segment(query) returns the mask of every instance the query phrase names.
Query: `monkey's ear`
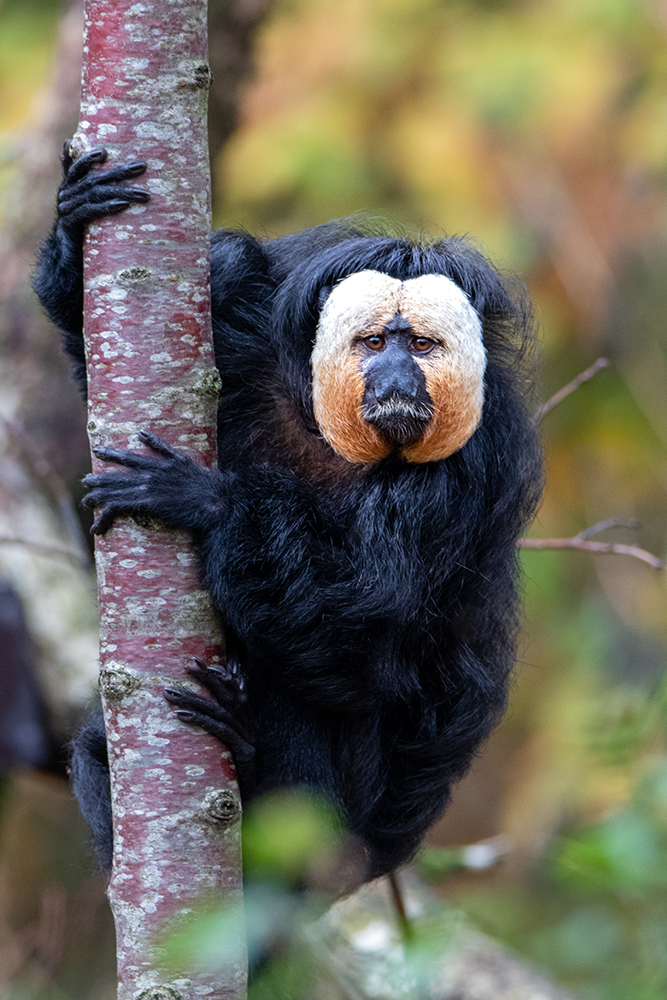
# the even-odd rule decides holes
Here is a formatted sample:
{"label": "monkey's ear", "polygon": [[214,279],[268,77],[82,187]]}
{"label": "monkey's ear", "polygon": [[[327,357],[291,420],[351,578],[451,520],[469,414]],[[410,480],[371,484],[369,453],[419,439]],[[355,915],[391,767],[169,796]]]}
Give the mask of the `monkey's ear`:
{"label": "monkey's ear", "polygon": [[319,311],[321,311],[324,305],[332,290],[333,286],[329,285],[325,285],[320,288],[318,294],[318,298],[317,302]]}

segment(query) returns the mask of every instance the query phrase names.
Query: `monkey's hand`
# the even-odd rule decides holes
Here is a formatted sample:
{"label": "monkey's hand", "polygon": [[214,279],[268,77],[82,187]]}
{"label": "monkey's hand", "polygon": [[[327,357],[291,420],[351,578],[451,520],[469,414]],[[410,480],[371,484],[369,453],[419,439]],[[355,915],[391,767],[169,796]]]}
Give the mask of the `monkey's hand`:
{"label": "monkey's hand", "polygon": [[213,697],[215,701],[196,694],[184,688],[170,687],[164,689],[164,696],[170,704],[177,706],[176,716],[183,721],[200,727],[220,741],[232,754],[237,773],[243,801],[248,802],[255,788],[255,736],[254,727],[249,716],[243,678],[235,665],[209,666],[196,657],[186,669]]}
{"label": "monkey's hand", "polygon": [[95,166],[106,161],[108,153],[102,146],[94,148],[74,161],[71,156],[69,140],[64,145],[62,160],[64,176],[58,194],[56,232],[80,246],[85,226],[101,216],[116,214],[126,209],[133,203],[146,203],[151,197],[146,190],[128,186],[123,182],[144,173],[148,165],[143,161],[130,161],[104,171],[92,171]]}
{"label": "monkey's hand", "polygon": [[94,148],[75,161],[71,157],[69,140],[65,145],[62,159],[64,178],[59,189],[56,220],[50,234],[39,251],[37,268],[33,277],[33,287],[54,323],[65,333],[65,348],[76,361],[78,378],[85,394],[85,362],[82,337],[83,293],[83,239],[86,226],[100,217],[121,212],[134,203],[146,203],[150,196],[146,190],[128,186],[124,182],[145,172],[147,165],[142,160],[130,161],[104,171],[92,169],[107,160],[107,151],[101,147]]}
{"label": "monkey's hand", "polygon": [[119,464],[134,471],[128,474],[109,472],[87,475],[82,482],[91,491],[84,497],[83,506],[98,508],[100,512],[91,529],[92,533],[104,534],[117,518],[125,515],[150,517],[160,520],[170,527],[188,530],[199,535],[214,527],[223,515],[225,507],[225,481],[218,471],[204,468],[185,455],[177,452],[157,435],[142,430],[138,437],[157,454],[145,455],[100,446],[94,449],[96,456],[102,460]]}

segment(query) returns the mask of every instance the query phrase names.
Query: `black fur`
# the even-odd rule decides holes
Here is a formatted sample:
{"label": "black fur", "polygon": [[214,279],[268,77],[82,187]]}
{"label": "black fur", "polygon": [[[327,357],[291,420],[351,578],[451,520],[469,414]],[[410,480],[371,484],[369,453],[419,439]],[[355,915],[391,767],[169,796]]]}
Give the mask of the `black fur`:
{"label": "black fur", "polygon": [[[240,232],[214,232],[211,247],[213,327],[216,357],[223,384],[219,417],[220,472],[207,472],[146,435],[158,451],[145,457],[106,451],[102,456],[132,468],[90,478],[91,502],[104,508],[98,530],[105,530],[119,513],[147,513],[192,531],[200,553],[203,578],[225,620],[232,660],[242,665],[255,733],[255,780],[259,790],[286,784],[307,784],[323,790],[343,809],[350,827],[369,848],[368,878],[384,874],[409,859],[448,801],[451,784],[460,778],[503,712],[515,650],[518,611],[516,539],[533,514],[541,491],[541,452],[527,403],[532,388],[530,311],[525,300],[477,250],[459,238],[425,242],[366,233],[353,223],[335,222],[276,240],[262,241]],[[354,465],[335,455],[319,433],[312,412],[310,357],[320,307],[336,281],[367,267],[403,280],[430,273],[447,275],[461,287],[480,316],[488,358],[482,423],[464,447],[446,460],[417,466],[391,457],[371,466]],[[108,202],[87,195],[104,188],[103,172],[84,173],[88,186],[79,199],[76,226],[69,225],[63,211],[41,255],[34,287],[62,330],[81,377],[81,223],[116,208],[120,198],[115,181]],[[90,793],[78,780],[85,809]]]}
{"label": "black fur", "polygon": [[104,869],[111,869],[113,855],[112,818],[106,738],[103,718],[100,714],[93,717],[78,733],[76,743],[76,752],[72,753],[70,764],[70,779],[83,816],[89,825],[100,864]]}

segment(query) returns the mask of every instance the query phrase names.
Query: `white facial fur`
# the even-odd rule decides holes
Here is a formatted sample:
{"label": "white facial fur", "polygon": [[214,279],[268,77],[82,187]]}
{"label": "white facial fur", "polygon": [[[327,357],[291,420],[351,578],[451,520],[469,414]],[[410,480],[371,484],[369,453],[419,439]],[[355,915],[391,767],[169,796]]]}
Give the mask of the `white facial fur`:
{"label": "white facial fur", "polygon": [[398,313],[411,323],[415,336],[429,337],[436,345],[425,355],[412,355],[423,371],[429,393],[434,404],[434,415],[420,441],[401,450],[406,461],[421,462],[441,459],[462,447],[478,425],[482,411],[485,357],[480,320],[464,293],[452,280],[443,275],[429,274],[404,281],[367,269],[347,277],[334,287],[326,301],[321,314],[311,358],[315,417],[324,436],[335,451],[354,462],[374,462],[387,455],[391,449],[374,428],[362,420],[361,405],[364,389],[362,338],[382,332],[386,323]]}

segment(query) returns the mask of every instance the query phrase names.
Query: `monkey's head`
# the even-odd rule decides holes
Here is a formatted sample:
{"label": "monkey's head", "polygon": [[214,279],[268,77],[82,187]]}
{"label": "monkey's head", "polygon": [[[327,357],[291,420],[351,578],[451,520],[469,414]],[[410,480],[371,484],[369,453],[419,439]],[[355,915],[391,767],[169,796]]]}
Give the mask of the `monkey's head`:
{"label": "monkey's head", "polygon": [[458,284],[442,274],[424,274],[404,281],[370,269],[351,274],[333,287],[322,307],[311,359],[314,415],[321,432],[334,451],[353,463],[374,463],[396,451],[407,462],[430,462],[445,458],[465,445],[481,420],[486,359],[479,316]]}

